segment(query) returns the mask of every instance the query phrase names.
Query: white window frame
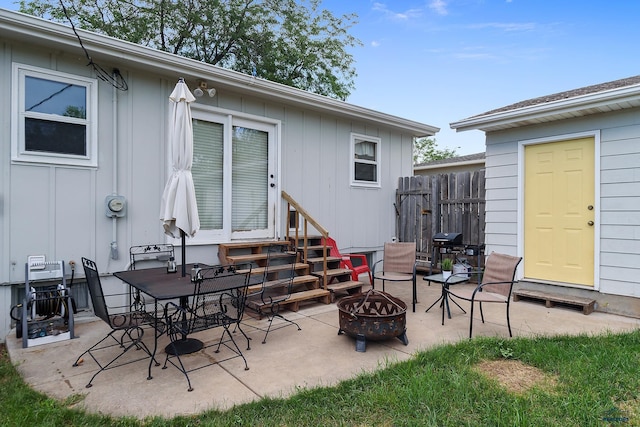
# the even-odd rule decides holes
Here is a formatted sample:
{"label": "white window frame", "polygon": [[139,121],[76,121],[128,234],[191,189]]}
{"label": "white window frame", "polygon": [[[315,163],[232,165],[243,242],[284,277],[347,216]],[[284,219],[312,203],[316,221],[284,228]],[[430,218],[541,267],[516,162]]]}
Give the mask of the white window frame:
{"label": "white window frame", "polygon": [[[351,139],[350,148],[350,178],[351,186],[358,187],[373,187],[377,188],[381,187],[381,138],[362,134],[352,133],[350,139]],[[372,164],[376,166],[376,177],[375,181],[368,181],[356,180],[355,175],[355,169],[356,163]],[[375,160],[356,159],[355,148],[356,144],[361,142],[372,142],[376,144],[376,149]]]}
{"label": "white window frame", "polygon": [[[188,243],[198,245],[255,239],[273,239],[278,234],[275,225],[278,220],[280,205],[278,201],[280,182],[279,166],[280,158],[281,121],[273,120],[192,104],[192,118],[217,123],[224,125],[223,134],[224,165],[225,169],[223,184],[223,224],[222,229],[212,230],[199,230],[192,239],[188,239]],[[268,224],[266,229],[247,231],[232,231],[232,191],[231,172],[232,156],[231,152],[233,126],[245,127],[267,132],[269,140],[268,160],[269,166],[269,174],[274,176],[269,181],[267,206]]]}
{"label": "white window frame", "polygon": [[[38,163],[92,167],[97,167],[98,163],[97,139],[98,131],[97,120],[98,114],[97,91],[98,87],[97,80],[61,72],[18,63],[12,63],[12,108],[11,117],[12,131],[11,135],[12,147],[12,162]],[[25,112],[25,77],[33,77],[86,87],[86,119],[41,113]],[[86,126],[86,155],[76,155],[60,153],[27,151],[25,147],[25,121],[27,117],[64,123],[80,124]]]}

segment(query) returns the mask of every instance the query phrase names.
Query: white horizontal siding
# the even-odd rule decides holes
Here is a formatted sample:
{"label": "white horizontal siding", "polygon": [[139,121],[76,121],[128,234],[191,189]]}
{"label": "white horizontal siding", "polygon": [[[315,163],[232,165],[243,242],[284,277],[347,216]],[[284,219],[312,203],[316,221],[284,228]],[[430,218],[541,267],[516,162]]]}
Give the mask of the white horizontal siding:
{"label": "white horizontal siding", "polygon": [[640,254],[640,246],[634,238],[627,236],[627,238],[607,238],[601,240],[601,250],[603,254]]}
{"label": "white horizontal siding", "polygon": [[487,222],[485,228],[485,233],[491,234],[510,235],[515,235],[517,232],[517,222]]}
{"label": "white horizontal siding", "polygon": [[600,130],[600,170],[594,173],[600,174],[600,198],[598,205],[600,216],[600,255],[598,259],[600,291],[604,293],[633,296],[640,296],[640,285],[637,279],[640,275],[640,126],[637,118],[640,110],[626,110],[576,119],[491,133],[487,135],[486,185],[487,189],[487,220],[486,241],[488,251],[500,247],[504,250],[510,249],[513,241],[505,231],[513,229],[507,224],[518,208],[517,195],[512,198],[507,197],[509,188],[517,184],[518,176],[512,169],[517,167],[517,161],[512,157],[516,151],[519,141],[555,137],[596,130]]}
{"label": "white horizontal siding", "polygon": [[633,297],[640,297],[640,288],[638,285],[637,279],[632,279],[632,281],[626,281],[619,279],[601,279],[600,286],[600,292],[604,294],[621,295]]}
{"label": "white horizontal siding", "polygon": [[621,115],[619,125],[605,128],[601,134],[601,252],[600,256],[601,268],[600,275],[602,292],[630,296],[640,296],[640,285],[637,278],[640,274],[640,126],[630,121],[629,115]]}
{"label": "white horizontal siding", "polygon": [[611,239],[615,241],[629,239],[633,241],[640,241],[640,224],[634,224],[624,225],[620,224],[606,225],[607,224],[601,226],[601,235],[607,236],[601,239]]}
{"label": "white horizontal siding", "polygon": [[517,223],[517,211],[516,209],[508,211],[492,211],[491,220],[496,223]]}
{"label": "white horizontal siding", "polygon": [[486,195],[486,214],[485,235],[486,253],[495,252],[517,255],[517,146],[512,142],[488,144],[486,152],[486,179],[485,183]]}

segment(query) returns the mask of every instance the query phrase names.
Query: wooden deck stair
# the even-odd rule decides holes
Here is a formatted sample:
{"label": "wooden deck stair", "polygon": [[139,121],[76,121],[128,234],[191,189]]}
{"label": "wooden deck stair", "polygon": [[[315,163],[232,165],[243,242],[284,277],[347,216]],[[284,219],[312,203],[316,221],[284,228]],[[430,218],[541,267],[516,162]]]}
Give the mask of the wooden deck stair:
{"label": "wooden deck stair", "polygon": [[[353,281],[351,278],[351,270],[340,268],[341,257],[336,257],[326,256],[327,262],[326,283],[323,283],[323,287],[331,292],[331,301],[334,302],[339,294],[353,294],[362,292],[363,283],[359,281]],[[304,261],[308,263],[311,269],[310,274],[317,276],[322,282],[325,276],[324,273],[324,256],[323,252],[325,248],[322,244],[322,236],[308,236],[306,251],[307,257]],[[298,250],[304,255],[304,248],[299,240],[298,245]]]}
{"label": "wooden deck stair", "polygon": [[[251,264],[251,276],[263,275],[266,268],[268,247],[274,245],[290,246],[288,241],[257,241],[253,242],[225,243],[219,244],[218,255],[221,263],[234,265]],[[330,291],[321,286],[320,280],[317,275],[311,274],[309,264],[304,262],[297,262],[294,267],[295,274],[292,293],[283,306],[293,311],[297,311],[301,303],[318,301],[326,304],[330,302]],[[273,266],[269,268],[269,277],[263,286],[270,287],[278,286],[282,281],[278,273],[291,271],[291,264]],[[252,299],[247,305],[258,312],[268,306],[258,300]],[[249,286],[249,293],[260,291],[262,283]]]}
{"label": "wooden deck stair", "polygon": [[218,249],[218,253],[219,259],[222,264],[237,264],[241,262],[249,262],[255,259],[257,261],[263,261],[262,266],[266,261],[267,255],[266,248],[273,245],[278,245],[289,246],[289,242],[285,241],[267,241],[245,242],[219,244]]}

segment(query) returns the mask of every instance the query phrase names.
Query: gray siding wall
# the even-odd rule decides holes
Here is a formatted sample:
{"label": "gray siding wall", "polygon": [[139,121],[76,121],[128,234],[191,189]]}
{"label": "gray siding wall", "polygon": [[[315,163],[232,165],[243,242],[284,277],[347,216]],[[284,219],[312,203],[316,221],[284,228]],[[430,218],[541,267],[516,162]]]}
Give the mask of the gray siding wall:
{"label": "gray siding wall", "polygon": [[633,109],[591,116],[487,134],[487,148],[486,155],[487,221],[486,240],[488,252],[492,250],[516,254],[518,243],[517,229],[518,211],[518,141],[542,138],[551,138],[583,132],[600,131],[600,170],[595,172],[600,175],[600,198],[598,202],[600,217],[600,240],[599,273],[599,291],[603,293],[640,297],[640,285],[637,279],[640,275],[640,110]]}
{"label": "gray siding wall", "polygon": [[[3,236],[0,246],[0,342],[4,339],[10,324],[11,284],[24,282],[24,265],[28,255],[46,255],[48,259],[75,260],[81,271],[80,257],[95,259],[101,273],[107,274],[127,267],[129,245],[166,241],[159,219],[159,206],[168,171],[168,151],[165,145],[169,95],[179,76],[151,74],[147,71],[117,66],[130,87],[126,92],[116,91],[106,82],[99,82],[98,168],[19,164],[11,164],[11,73],[12,61],[84,76],[92,76],[84,56],[57,52],[0,39],[0,177],[0,230]],[[274,103],[267,100],[220,91],[214,99],[202,98],[198,100],[221,110],[230,110],[281,121],[281,188],[293,196],[337,239],[342,250],[374,252],[375,260],[384,243],[393,237],[395,216],[393,206],[397,177],[412,174],[412,137],[367,123],[354,122],[335,115]],[[350,186],[350,132],[355,132],[381,138],[382,155],[380,161],[382,188],[356,188]],[[104,198],[115,192],[127,198],[127,217],[114,220],[104,214]],[[218,259],[215,245],[188,246],[188,258],[217,263]],[[116,237],[119,259],[111,259],[110,244]],[[276,226],[277,236],[283,237],[284,213]],[[105,283],[120,286],[119,281],[106,279]],[[280,201],[281,211],[286,210],[286,203]],[[114,116],[114,93],[117,98]],[[100,63],[106,69],[113,65]]]}

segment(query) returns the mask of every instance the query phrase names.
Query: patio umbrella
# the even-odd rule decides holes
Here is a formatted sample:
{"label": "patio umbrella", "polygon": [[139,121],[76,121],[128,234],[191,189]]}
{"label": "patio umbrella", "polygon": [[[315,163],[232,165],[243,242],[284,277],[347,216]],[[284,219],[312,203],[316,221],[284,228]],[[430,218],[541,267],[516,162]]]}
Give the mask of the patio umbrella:
{"label": "patio umbrella", "polygon": [[170,96],[170,109],[168,143],[171,148],[173,170],[166,184],[162,197],[160,218],[163,223],[165,233],[175,238],[180,236],[182,253],[182,277],[186,276],[185,241],[185,236],[193,237],[200,227],[195,190],[191,170],[193,158],[193,130],[190,103],[196,100],[181,77]]}

